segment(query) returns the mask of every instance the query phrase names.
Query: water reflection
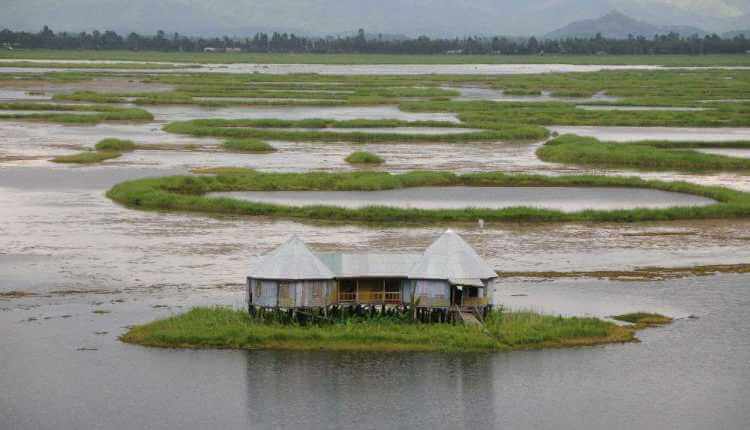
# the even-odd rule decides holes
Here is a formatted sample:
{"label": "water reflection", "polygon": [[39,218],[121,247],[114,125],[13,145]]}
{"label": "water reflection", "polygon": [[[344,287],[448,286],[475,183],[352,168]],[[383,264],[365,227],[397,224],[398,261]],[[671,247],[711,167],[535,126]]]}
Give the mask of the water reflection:
{"label": "water reflection", "polygon": [[432,426],[440,428],[477,428],[496,421],[494,394],[499,388],[492,354],[381,354],[307,352],[301,353],[257,351],[247,353],[246,379],[248,420],[260,428],[382,428],[386,426],[400,428],[422,428]]}

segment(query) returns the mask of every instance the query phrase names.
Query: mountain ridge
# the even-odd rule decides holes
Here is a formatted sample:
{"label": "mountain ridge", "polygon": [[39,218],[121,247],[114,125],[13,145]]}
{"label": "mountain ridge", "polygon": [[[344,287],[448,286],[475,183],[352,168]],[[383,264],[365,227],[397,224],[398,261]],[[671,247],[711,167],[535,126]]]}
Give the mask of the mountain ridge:
{"label": "mountain ridge", "polygon": [[544,35],[545,39],[559,39],[579,37],[593,37],[600,33],[604,38],[619,39],[624,39],[630,36],[636,36],[652,37],[658,34],[678,33],[683,36],[697,35],[702,36],[708,33],[698,27],[678,25],[657,25],[633,18],[616,10],[614,10],[599,18],[579,20],[570,23],[565,26]]}

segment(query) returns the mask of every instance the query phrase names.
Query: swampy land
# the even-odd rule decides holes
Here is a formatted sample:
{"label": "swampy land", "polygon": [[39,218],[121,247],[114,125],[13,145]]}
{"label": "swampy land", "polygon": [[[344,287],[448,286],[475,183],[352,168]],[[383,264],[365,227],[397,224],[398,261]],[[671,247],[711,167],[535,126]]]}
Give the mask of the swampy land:
{"label": "swampy land", "polygon": [[[737,56],[669,57],[567,57],[571,66],[544,64],[545,57],[501,57],[509,62],[537,64],[470,64],[471,57],[432,57],[437,64],[401,64],[394,58],[325,59],[270,56],[255,60],[288,64],[215,64],[229,59],[225,54],[194,56],[202,67],[76,68],[80,61],[114,59],[152,61],[163,53],[30,52],[40,67],[0,67],[0,362],[0,407],[0,428],[90,428],[94,422],[113,428],[202,428],[418,427],[695,428],[741,428],[749,421],[750,327],[746,320],[750,277],[750,177],[745,169],[750,138],[750,71],[724,67],[742,65]],[[673,323],[637,331],[638,342],[540,349],[539,330],[510,330],[516,341],[481,334],[462,338],[484,348],[438,342],[424,349],[420,332],[379,327],[408,346],[361,352],[362,337],[347,338],[347,348],[321,349],[302,328],[261,327],[269,339],[299,334],[295,350],[262,349],[269,344],[243,344],[249,337],[231,325],[195,340],[196,326],[169,325],[218,306],[244,325],[247,262],[296,234],[320,251],[420,252],[448,227],[457,231],[501,274],[493,300],[509,312],[555,320],[594,320],[597,327],[631,332],[626,323],[611,317],[641,312],[672,317]],[[357,151],[377,155],[383,163],[355,164],[346,159]],[[55,158],[85,155],[92,163],[56,163]],[[242,201],[241,193],[276,197],[274,202]],[[394,206],[373,210],[359,207],[379,202],[376,192]],[[53,54],[70,56],[71,65],[54,64]],[[556,145],[554,133],[576,135]],[[681,65],[714,66],[709,69],[671,69]],[[176,54],[161,61],[192,62]],[[311,337],[337,336],[323,329]],[[466,333],[447,333],[454,341]]]}

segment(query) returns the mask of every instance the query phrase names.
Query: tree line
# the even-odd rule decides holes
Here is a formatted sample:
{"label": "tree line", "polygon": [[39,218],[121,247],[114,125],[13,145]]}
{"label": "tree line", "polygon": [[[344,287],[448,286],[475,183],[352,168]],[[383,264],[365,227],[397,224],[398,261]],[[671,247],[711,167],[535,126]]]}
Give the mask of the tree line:
{"label": "tree line", "polygon": [[601,54],[722,54],[750,52],[750,40],[743,35],[725,39],[715,34],[700,37],[696,35],[685,37],[675,33],[671,33],[652,37],[632,36],[626,39],[612,39],[601,36],[568,38],[555,40],[531,38],[489,37],[440,38],[419,37],[394,39],[367,35],[361,28],[355,35],[336,37],[304,37],[289,33],[258,33],[253,37],[242,38],[218,37],[188,37],[179,33],[167,34],[161,30],[152,36],[133,33],[123,36],[113,31],[73,32],[55,32],[46,26],[39,32],[35,33],[5,29],[0,32],[0,47],[7,49],[26,49],[33,48],[56,49],[131,50],[200,52],[208,49],[221,50],[230,49],[258,53],[368,53],[391,54],[546,54],[576,54],[580,55]]}

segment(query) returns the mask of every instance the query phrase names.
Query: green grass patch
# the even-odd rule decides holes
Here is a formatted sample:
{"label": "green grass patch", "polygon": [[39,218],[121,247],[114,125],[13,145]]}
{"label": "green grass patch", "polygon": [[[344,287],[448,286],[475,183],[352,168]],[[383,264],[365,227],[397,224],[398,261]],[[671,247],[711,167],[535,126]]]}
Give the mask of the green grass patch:
{"label": "green grass patch", "polygon": [[375,154],[365,151],[355,151],[344,160],[351,164],[363,164],[376,165],[383,164],[384,162],[383,158]]}
{"label": "green grass patch", "polygon": [[98,163],[110,159],[118,158],[122,155],[120,152],[104,151],[86,151],[75,154],[54,157],[51,161],[57,163],[86,164]]}
{"label": "green grass patch", "polygon": [[750,159],[703,153],[683,148],[696,147],[710,147],[714,144],[708,142],[691,144],[661,142],[613,143],[602,142],[594,138],[571,135],[563,135],[548,142],[537,150],[537,156],[544,161],[602,167],[622,167],[649,170],[671,170],[691,172],[712,171],[750,171]]}
{"label": "green grass patch", "polygon": [[[132,208],[151,210],[167,210],[277,217],[350,222],[448,222],[485,220],[494,221],[562,222],[573,221],[628,222],[697,219],[750,218],[750,194],[716,186],[702,186],[690,183],[647,180],[635,177],[582,175],[550,176],[490,172],[459,175],[440,171],[417,171],[401,174],[362,171],[337,173],[319,172],[295,173],[265,173],[247,169],[205,169],[201,172],[214,175],[184,176],[140,179],[117,184],[107,192],[107,197]],[[691,194],[713,199],[718,203],[705,206],[674,207],[655,209],[587,210],[572,212],[526,207],[516,207],[500,209],[417,209],[374,206],[354,209],[331,206],[291,206],[260,203],[230,198],[220,198],[205,196],[209,192],[229,191],[374,190],[396,189],[421,186],[471,186],[624,187],[653,189]]]}
{"label": "green grass patch", "polygon": [[[550,133],[542,127],[505,124],[500,125],[488,123],[463,124],[441,121],[361,120],[363,119],[342,121],[319,119],[294,120],[254,119],[227,120],[223,119],[200,119],[198,120],[168,123],[163,129],[168,132],[203,137],[252,138],[274,140],[336,142],[346,141],[359,143],[378,142],[384,143],[399,142],[434,142],[457,143],[473,141],[518,140],[543,139]],[[398,127],[431,127],[447,129],[469,127],[482,130],[445,134],[410,134],[381,132],[345,131],[352,128],[395,128]],[[337,128],[344,131],[330,131]]]}
{"label": "green grass patch", "polygon": [[582,346],[635,340],[634,330],[594,318],[562,317],[536,314],[531,312],[506,312],[494,311],[486,320],[485,327],[463,325],[414,323],[394,318],[352,318],[336,322],[304,325],[275,323],[253,318],[245,311],[214,307],[210,308],[195,308],[183,314],[132,328],[119,338],[125,342],[154,347],[306,350],[367,351],[416,351],[471,352],[503,351],[552,347]]}
{"label": "green grass patch", "polygon": [[55,94],[52,98],[56,101],[74,101],[79,102],[102,103],[125,103],[126,101],[124,97],[116,94],[106,93],[102,93],[91,91],[78,91],[71,93],[65,93]]}
{"label": "green grass patch", "polygon": [[[6,113],[0,114],[0,119],[31,120],[70,124],[95,124],[106,121],[153,121],[153,115],[146,110],[135,108],[127,108],[105,105],[83,105],[25,102],[0,103],[0,110],[20,111],[16,113]],[[22,111],[38,111],[25,113]]]}
{"label": "green grass patch", "polygon": [[672,322],[674,319],[659,314],[639,312],[638,312],[612,316],[613,319],[633,324],[641,328],[668,324]]}
{"label": "green grass patch", "polygon": [[138,146],[132,141],[113,138],[108,138],[99,141],[95,146],[96,151],[122,152],[129,152],[135,150]]}
{"label": "green grass patch", "polygon": [[254,153],[267,153],[276,151],[276,149],[268,143],[261,140],[249,138],[250,139],[229,139],[223,142],[222,146],[225,150],[233,152]]}

